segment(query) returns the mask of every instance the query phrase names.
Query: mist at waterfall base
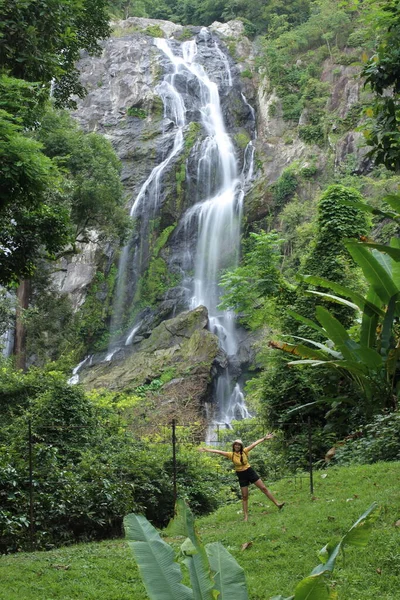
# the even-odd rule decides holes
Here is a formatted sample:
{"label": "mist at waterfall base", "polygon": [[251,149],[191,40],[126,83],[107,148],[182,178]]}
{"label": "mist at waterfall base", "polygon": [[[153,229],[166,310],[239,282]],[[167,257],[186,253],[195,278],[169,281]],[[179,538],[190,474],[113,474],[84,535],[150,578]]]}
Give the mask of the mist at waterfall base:
{"label": "mist at waterfall base", "polygon": [[[249,417],[242,390],[231,374],[238,348],[237,330],[233,313],[219,309],[221,291],[218,282],[222,270],[236,265],[239,257],[243,197],[252,177],[254,148],[251,140],[243,152],[240,171],[236,150],[226,129],[221,107],[220,92],[229,93],[233,80],[228,58],[210,31],[203,28],[194,40],[182,42],[157,38],[153,42],[160,51],[165,75],[156,89],[164,104],[164,136],[170,136],[169,150],[152,170],[133,202],[130,214],[135,223],[134,235],[121,252],[111,326],[111,342],[104,360],[109,361],[125,346],[129,346],[140,331],[142,322],[140,314],[122,340],[123,321],[127,306],[132,305],[135,294],[135,284],[147,266],[142,263],[149,237],[149,222],[158,215],[165,199],[163,179],[182,154],[185,146],[184,132],[190,123],[201,123],[202,132],[191,151],[190,158],[196,174],[187,182],[188,196],[195,203],[187,209],[174,233],[182,237],[184,250],[175,259],[175,266],[180,272],[186,293],[187,308],[193,309],[201,305],[207,306],[209,316],[209,330],[216,334],[227,359],[214,380],[213,401],[206,407],[210,421],[229,427],[232,420]],[[242,93],[241,97],[252,122],[251,137],[255,136],[255,114]],[[217,70],[207,74],[208,58],[211,54]],[[88,361],[89,357],[74,369],[75,378],[80,368]]]}

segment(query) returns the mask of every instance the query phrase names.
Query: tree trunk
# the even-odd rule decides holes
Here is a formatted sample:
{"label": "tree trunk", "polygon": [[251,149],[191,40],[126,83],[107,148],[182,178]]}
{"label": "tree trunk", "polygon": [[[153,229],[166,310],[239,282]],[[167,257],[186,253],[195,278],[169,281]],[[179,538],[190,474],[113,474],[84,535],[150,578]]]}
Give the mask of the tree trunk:
{"label": "tree trunk", "polygon": [[26,279],[21,281],[17,291],[16,325],[15,329],[14,352],[16,364],[16,368],[19,369],[26,370],[26,329],[22,317],[24,309],[28,308],[30,298],[31,284],[30,280]]}

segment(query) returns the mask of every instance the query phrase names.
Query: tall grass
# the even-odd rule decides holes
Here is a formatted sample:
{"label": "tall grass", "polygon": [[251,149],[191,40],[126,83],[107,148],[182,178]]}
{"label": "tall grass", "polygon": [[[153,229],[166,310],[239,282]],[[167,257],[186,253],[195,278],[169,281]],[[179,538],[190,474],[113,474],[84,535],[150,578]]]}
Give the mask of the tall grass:
{"label": "tall grass", "polygon": [[[285,479],[271,485],[270,490],[288,504],[279,512],[254,486],[249,500],[250,512],[249,522],[243,522],[240,502],[227,506],[208,516],[197,520],[197,527],[204,543],[220,540],[245,570],[251,600],[267,600],[272,596],[280,593],[287,596],[293,593],[296,584],[320,562],[316,553],[334,536],[341,537],[358,517],[375,501],[381,506],[381,512],[366,549],[348,548],[345,559],[339,557],[332,581],[340,600],[400,600],[400,527],[395,525],[400,519],[400,463],[380,463],[375,465],[334,468],[315,473],[314,494],[311,498],[307,479]],[[100,600],[146,600],[146,595],[133,559],[125,541],[120,540],[73,546],[47,552],[27,553],[0,557],[0,600]]]}

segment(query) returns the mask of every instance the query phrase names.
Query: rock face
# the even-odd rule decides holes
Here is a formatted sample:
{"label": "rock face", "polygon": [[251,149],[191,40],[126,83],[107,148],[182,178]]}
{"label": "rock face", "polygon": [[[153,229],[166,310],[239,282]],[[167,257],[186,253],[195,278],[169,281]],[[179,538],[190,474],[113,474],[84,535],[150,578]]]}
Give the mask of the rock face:
{"label": "rock face", "polygon": [[218,338],[207,329],[208,315],[205,307],[199,306],[195,310],[184,312],[172,319],[164,321],[153,330],[149,338],[142,340],[113,357],[113,361],[102,361],[83,371],[81,382],[88,388],[103,388],[119,391],[130,391],[164,377],[166,382],[159,391],[154,392],[150,389],[147,393],[147,399],[155,402],[157,406],[157,416],[158,422],[188,413],[191,417],[195,414],[199,415],[201,406],[209,399],[212,380],[212,369],[220,352]]}
{"label": "rock face", "polygon": [[[133,219],[134,227],[131,238],[120,255],[111,341],[108,349],[92,358],[90,369],[87,360],[79,374],[85,385],[115,389],[132,389],[156,379],[167,369],[172,369],[175,376],[164,388],[168,398],[195,396],[197,406],[210,399],[212,377],[225,370],[229,362],[215,335],[206,330],[208,319],[204,311],[199,323],[199,308],[189,312],[193,291],[200,218],[190,216],[199,204],[215,194],[227,194],[229,185],[240,200],[247,172],[252,169],[252,156],[249,142],[254,136],[255,114],[244,93],[254,95],[232,59],[219,35],[230,35],[243,25],[234,22],[220,32],[217,23],[211,29],[185,28],[166,22],[134,18],[117,24],[118,36],[104,42],[102,57],[96,58],[82,57],[79,66],[88,94],[73,114],[84,129],[104,134],[112,143],[123,164],[122,178],[127,194],[127,207]],[[209,122],[222,138],[226,127],[231,142],[220,142],[208,128]],[[248,362],[248,348],[235,363],[235,373],[240,374],[240,364]],[[217,120],[204,114],[222,110],[224,125],[220,127]],[[232,169],[233,181],[222,184],[223,170]],[[65,291],[72,292],[67,277],[63,282]],[[222,165],[217,161],[235,162],[235,167]],[[242,52],[251,44],[243,37]],[[231,250],[228,246],[221,251],[226,253],[228,262]],[[76,271],[69,281],[79,281]],[[191,319],[196,327],[188,333]],[[213,324],[213,329],[220,332],[222,326]],[[224,144],[228,149],[228,156],[224,157]],[[238,206],[234,219],[240,219]],[[209,159],[215,154],[215,164]],[[180,69],[182,59],[186,66]]]}

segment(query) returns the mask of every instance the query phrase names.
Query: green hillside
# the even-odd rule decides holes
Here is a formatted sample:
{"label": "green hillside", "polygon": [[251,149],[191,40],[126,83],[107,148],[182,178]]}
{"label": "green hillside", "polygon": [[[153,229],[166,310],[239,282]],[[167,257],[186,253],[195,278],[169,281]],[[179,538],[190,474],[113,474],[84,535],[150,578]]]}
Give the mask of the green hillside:
{"label": "green hillside", "polygon": [[[242,522],[241,505],[239,501],[197,521],[197,527],[204,543],[220,541],[245,570],[250,600],[267,600],[276,594],[293,595],[295,586],[320,562],[316,553],[333,537],[343,535],[360,515],[375,501],[380,505],[380,515],[375,525],[367,548],[346,548],[346,560],[340,556],[331,583],[340,600],[398,600],[400,585],[400,463],[379,463],[368,466],[333,468],[317,472],[314,477],[314,495],[310,497],[309,480],[306,474],[301,477],[284,479],[271,485],[271,490],[288,503],[280,513],[253,487],[250,499],[250,519],[248,523]],[[146,595],[133,559],[126,543],[121,540],[67,547],[47,552],[23,553],[0,557],[0,600],[68,600],[78,598],[82,600],[145,600]]]}

